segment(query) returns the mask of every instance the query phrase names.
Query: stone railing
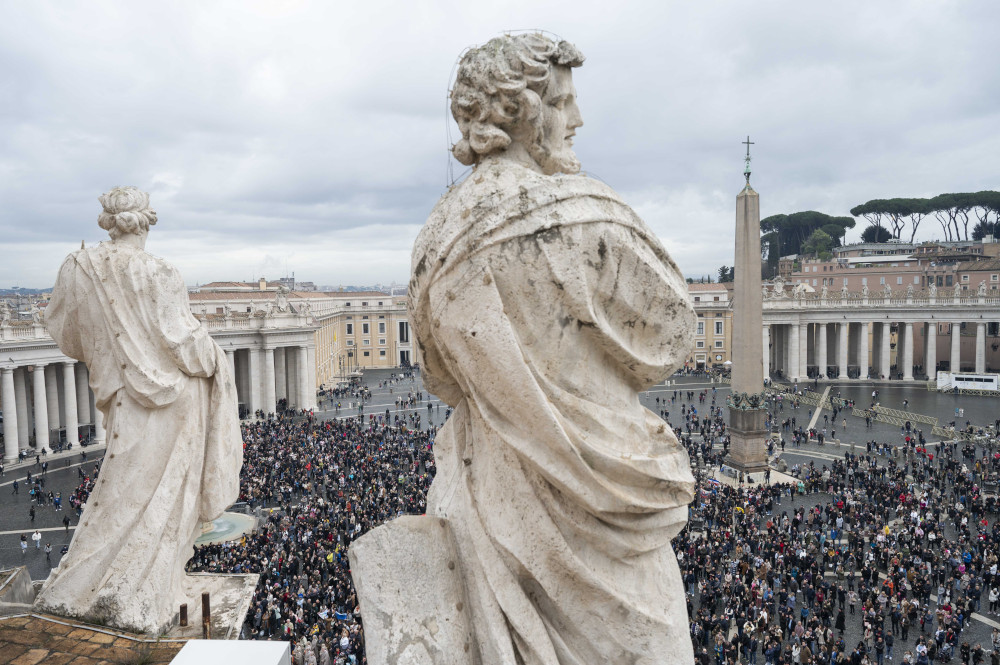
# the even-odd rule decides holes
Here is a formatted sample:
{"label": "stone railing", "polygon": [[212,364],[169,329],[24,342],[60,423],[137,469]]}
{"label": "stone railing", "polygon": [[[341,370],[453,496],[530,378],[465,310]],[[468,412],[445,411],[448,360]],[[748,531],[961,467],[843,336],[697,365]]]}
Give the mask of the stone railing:
{"label": "stone railing", "polygon": [[31,321],[5,321],[0,326],[0,342],[9,341],[45,340],[50,338],[42,323]]}
{"label": "stone railing", "polygon": [[963,291],[957,296],[952,290],[942,289],[932,295],[929,291],[872,291],[867,294],[856,292],[830,292],[824,297],[822,293],[783,290],[780,294],[769,290],[763,301],[763,309],[812,308],[864,308],[950,306],[981,306],[995,308],[1000,308],[1000,296],[992,295],[981,295],[977,292]]}

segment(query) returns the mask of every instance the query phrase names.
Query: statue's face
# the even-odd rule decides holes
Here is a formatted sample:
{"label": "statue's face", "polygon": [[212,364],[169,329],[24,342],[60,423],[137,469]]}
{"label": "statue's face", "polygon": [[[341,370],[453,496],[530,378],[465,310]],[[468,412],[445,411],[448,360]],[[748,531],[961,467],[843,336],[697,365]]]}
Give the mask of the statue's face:
{"label": "statue's face", "polygon": [[550,175],[561,172],[570,174],[579,172],[581,166],[572,149],[572,138],[575,134],[575,129],[583,125],[582,117],[576,102],[576,92],[572,79],[572,69],[567,66],[553,66],[548,85],[542,100],[542,132],[537,143],[529,151],[540,166],[545,174]]}

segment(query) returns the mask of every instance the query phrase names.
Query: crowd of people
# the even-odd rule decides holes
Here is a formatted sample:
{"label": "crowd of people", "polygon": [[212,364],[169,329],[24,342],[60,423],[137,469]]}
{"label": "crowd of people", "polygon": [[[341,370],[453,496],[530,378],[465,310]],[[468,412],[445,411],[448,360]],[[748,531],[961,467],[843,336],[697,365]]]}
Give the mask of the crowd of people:
{"label": "crowd of people", "polygon": [[[724,466],[729,434],[716,389],[660,391],[654,401],[661,417],[672,426],[700,473],[690,524],[674,541],[688,606],[690,633],[699,665],[747,663],[774,665],[885,665],[895,659],[914,665],[961,658],[963,665],[1000,665],[1000,631],[985,644],[965,638],[976,615],[1000,612],[1000,500],[982,487],[1000,472],[1000,454],[972,443],[926,444],[921,436],[894,442],[870,441],[855,452],[791,465],[792,481],[728,485],[712,480],[706,471]],[[365,663],[363,624],[348,567],[347,550],[354,539],[396,515],[424,513],[426,492],[434,476],[433,443],[436,427],[417,427],[424,394],[405,389],[393,394],[398,406],[414,409],[408,416],[360,413],[336,420],[321,420],[308,413],[271,416],[243,425],[245,458],[239,499],[262,517],[257,530],[236,541],[198,547],[187,568],[192,571],[261,573],[245,628],[246,637],[289,640],[298,664]],[[768,420],[780,436],[801,444],[817,439],[782,412],[795,400],[771,398]],[[69,498],[70,507],[81,511],[100,468],[95,466]],[[354,398],[363,404],[371,393],[351,390],[332,399]]]}
{"label": "crowd of people", "polygon": [[434,474],[432,447],[434,427],[420,431],[378,415],[333,420],[274,417],[244,425],[245,460],[241,478],[241,497],[252,509],[261,508],[263,517],[258,529],[238,541],[197,547],[188,570],[215,572],[257,572],[261,575],[245,628],[248,637],[285,639],[295,643],[296,663],[363,662],[363,631],[346,555],[350,543],[361,534],[398,515],[425,512],[425,495]]}

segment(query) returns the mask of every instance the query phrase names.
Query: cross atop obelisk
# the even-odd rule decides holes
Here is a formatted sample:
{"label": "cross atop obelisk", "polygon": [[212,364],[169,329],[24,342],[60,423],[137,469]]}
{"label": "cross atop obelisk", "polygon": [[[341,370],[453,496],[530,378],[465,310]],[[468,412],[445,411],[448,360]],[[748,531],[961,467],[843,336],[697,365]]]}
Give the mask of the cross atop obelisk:
{"label": "cross atop obelisk", "polygon": [[746,184],[749,185],[749,181],[751,173],[750,165],[751,161],[750,150],[750,145],[753,145],[755,143],[750,141],[750,138],[748,134],[747,140],[743,142],[747,147],[746,155],[745,160],[745,168],[744,173],[746,180]]}

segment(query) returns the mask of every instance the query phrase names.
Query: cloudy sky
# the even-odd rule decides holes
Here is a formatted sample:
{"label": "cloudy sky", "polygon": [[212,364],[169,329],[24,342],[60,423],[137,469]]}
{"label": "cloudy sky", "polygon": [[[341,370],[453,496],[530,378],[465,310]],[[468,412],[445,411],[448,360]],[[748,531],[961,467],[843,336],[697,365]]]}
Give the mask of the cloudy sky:
{"label": "cloudy sky", "polygon": [[[616,188],[657,233],[688,276],[712,272],[733,260],[734,197],[742,186],[742,140],[749,133],[755,144],[753,185],[761,194],[762,216],[812,209],[838,215],[869,199],[998,188],[1000,164],[1000,75],[996,45],[1000,6],[995,0],[878,2],[724,1],[425,2],[5,2],[0,5],[0,286],[50,287],[62,258],[82,241],[99,242],[97,195],[116,185],[134,184],[150,192],[160,219],[146,248],[179,266],[188,283],[296,274],[296,278],[333,286],[408,280],[410,247],[424,219],[449,182],[449,161],[456,177],[465,169],[449,155],[447,92],[454,64],[461,51],[507,30],[543,28],[575,43],[588,58],[574,76],[585,125],[576,132],[575,148],[586,170]],[[931,219],[918,237],[935,237]]]}

